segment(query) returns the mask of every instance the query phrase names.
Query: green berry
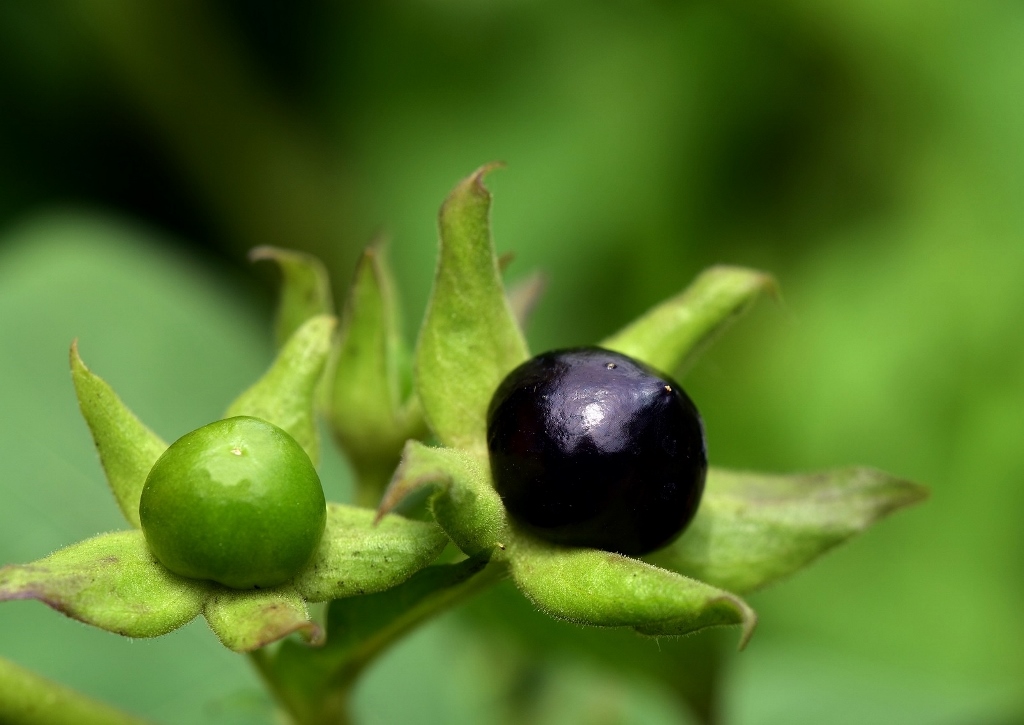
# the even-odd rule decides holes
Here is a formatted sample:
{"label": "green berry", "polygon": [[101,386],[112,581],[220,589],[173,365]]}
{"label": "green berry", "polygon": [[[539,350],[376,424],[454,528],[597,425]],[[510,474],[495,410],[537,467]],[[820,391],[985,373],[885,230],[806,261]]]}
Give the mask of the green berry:
{"label": "green berry", "polygon": [[243,416],[221,420],[192,431],[173,443],[156,462],[145,481],[140,504],[141,525],[152,553],[167,569],[186,577],[212,580],[233,588],[273,587],[291,579],[309,562],[322,537],[326,521],[326,504],[320,480],[306,452],[287,432],[263,420]]}

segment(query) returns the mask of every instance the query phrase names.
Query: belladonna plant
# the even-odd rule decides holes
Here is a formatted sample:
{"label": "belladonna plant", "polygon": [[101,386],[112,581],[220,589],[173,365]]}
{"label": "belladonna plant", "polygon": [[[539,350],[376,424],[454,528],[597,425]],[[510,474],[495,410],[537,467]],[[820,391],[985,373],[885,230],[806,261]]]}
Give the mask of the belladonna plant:
{"label": "belladonna plant", "polygon": [[[224,647],[249,656],[286,717],[301,724],[347,722],[350,689],[369,662],[418,624],[508,577],[537,610],[556,619],[592,627],[625,628],[644,636],[676,637],[712,627],[737,626],[740,648],[753,636],[757,615],[741,597],[795,572],[889,513],[925,498],[922,487],[866,467],[784,476],[714,467],[713,450],[700,507],[683,534],[664,547],[638,557],[559,542],[509,514],[493,483],[487,441],[487,417],[492,398],[506,375],[530,358],[521,325],[540,288],[532,283],[506,291],[489,231],[490,196],[483,184],[488,165],[458,184],[441,207],[439,260],[432,293],[413,352],[400,336],[396,294],[382,249],[371,246],[360,260],[339,324],[333,314],[328,278],[321,263],[304,253],[270,248],[255,249],[253,258],[275,262],[284,280],[275,329],[279,350],[267,372],[227,408],[223,422],[185,436],[201,453],[180,455],[136,417],[108,384],[86,366],[73,343],[70,358],[74,389],[126,528],[68,546],[33,563],[0,568],[0,600],[36,599],[77,620],[128,637],[159,637],[202,615]],[[596,345],[666,375],[681,376],[704,348],[775,283],[762,271],[713,266],[687,288]],[[0,665],[0,720],[5,722],[134,723],[135,719],[5,663]],[[317,416],[322,414],[355,473],[355,505],[327,502],[321,516],[312,482],[319,455]],[[274,549],[301,551],[267,578],[258,564]],[[241,444],[219,438],[239,420],[271,437],[246,433]],[[236,475],[207,462],[207,447],[233,467],[236,457],[252,468]],[[310,500],[290,514],[281,492],[297,485]],[[257,481],[267,490],[267,498],[236,494],[235,486]],[[210,568],[184,568],[172,562],[179,549],[185,552]],[[166,483],[160,457],[171,456],[174,484]],[[144,505],[159,483],[161,499],[155,514]],[[310,617],[309,603],[328,602],[322,617]],[[228,493],[208,493],[226,480]]]}

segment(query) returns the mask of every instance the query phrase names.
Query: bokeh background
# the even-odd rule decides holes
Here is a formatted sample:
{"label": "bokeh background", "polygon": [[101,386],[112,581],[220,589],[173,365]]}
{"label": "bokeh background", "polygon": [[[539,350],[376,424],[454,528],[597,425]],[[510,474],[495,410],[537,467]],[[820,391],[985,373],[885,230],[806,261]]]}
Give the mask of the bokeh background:
{"label": "bokeh background", "polygon": [[[122,526],[78,413],[66,367],[67,345],[78,336],[84,357],[152,427],[169,440],[213,419],[270,361],[274,273],[245,261],[246,250],[261,243],[305,249],[326,259],[341,295],[359,249],[378,233],[387,233],[412,341],[432,280],[436,209],[453,183],[484,162],[502,158],[509,168],[490,177],[496,244],[515,253],[510,279],[543,269],[550,283],[529,330],[534,350],[593,342],[683,286],[706,264],[724,262],[765,268],[778,276],[784,299],[759,305],[685,380],[707,421],[711,458],[718,465],[788,472],[866,463],[931,486],[931,501],[893,518],[789,581],[751,597],[762,623],[748,650],[737,655],[730,631],[661,643],[549,622],[501,589],[419,631],[375,665],[355,696],[363,723],[695,723],[683,695],[713,669],[716,718],[731,725],[847,723],[952,724],[1024,722],[1024,209],[1024,4],[1007,0],[864,2],[431,0],[273,3],[268,0],[38,0],[0,4],[0,563],[29,562],[78,539]],[[130,641],[84,627],[30,601],[0,605],[0,655],[162,723],[256,723],[273,721],[248,662],[221,649],[201,621],[157,641]],[[329,498],[348,496],[348,469],[337,454],[324,465]]]}

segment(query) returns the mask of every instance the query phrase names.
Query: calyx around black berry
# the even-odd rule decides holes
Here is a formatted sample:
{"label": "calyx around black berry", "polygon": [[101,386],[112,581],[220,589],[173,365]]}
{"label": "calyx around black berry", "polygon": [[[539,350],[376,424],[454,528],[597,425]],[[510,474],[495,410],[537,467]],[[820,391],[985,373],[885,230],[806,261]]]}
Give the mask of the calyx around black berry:
{"label": "calyx around black berry", "polygon": [[534,357],[513,370],[498,387],[489,406],[487,440],[494,484],[513,518],[544,539],[565,545],[590,547],[636,556],[656,550],[674,540],[693,518],[699,504],[708,467],[703,425],[696,407],[677,382],[670,377],[628,356],[594,346],[549,352]]}

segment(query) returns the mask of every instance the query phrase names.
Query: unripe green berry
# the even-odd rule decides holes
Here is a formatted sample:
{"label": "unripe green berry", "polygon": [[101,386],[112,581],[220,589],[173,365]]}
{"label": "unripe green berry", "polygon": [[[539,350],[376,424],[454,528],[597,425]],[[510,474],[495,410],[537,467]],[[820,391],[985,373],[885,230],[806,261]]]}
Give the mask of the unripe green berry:
{"label": "unripe green berry", "polygon": [[309,562],[321,539],[326,524],[326,505],[320,480],[305,450],[286,431],[258,418],[241,416],[217,421],[186,434],[169,447],[150,470],[141,496],[140,515],[144,535],[155,557],[172,572],[195,579],[209,579],[236,589],[273,587],[291,579]]}

